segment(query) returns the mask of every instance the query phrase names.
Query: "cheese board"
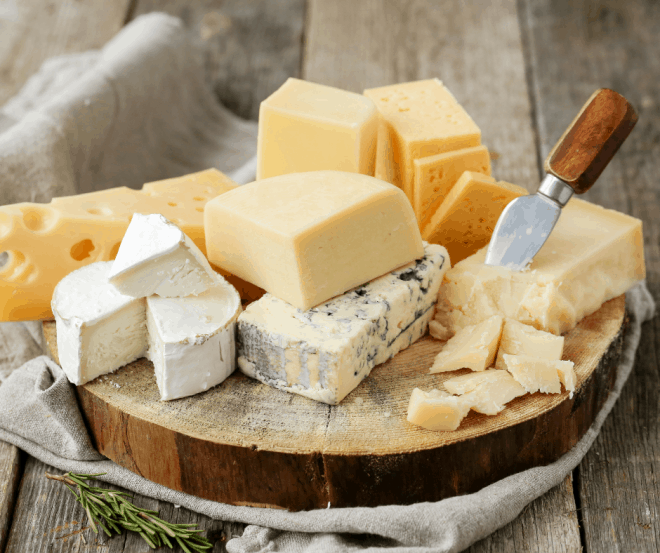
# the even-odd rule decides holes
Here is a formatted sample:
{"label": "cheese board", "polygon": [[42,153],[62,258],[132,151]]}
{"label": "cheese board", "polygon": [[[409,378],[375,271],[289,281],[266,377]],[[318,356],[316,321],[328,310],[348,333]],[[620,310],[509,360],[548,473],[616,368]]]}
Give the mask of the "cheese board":
{"label": "cheese board", "polygon": [[[428,370],[443,344],[428,335],[374,370],[341,404],[331,406],[271,388],[238,372],[206,393],[168,402],[161,402],[152,364],[143,357],[113,373],[76,387],[81,410],[98,452],[122,466],[166,487],[208,499],[236,505],[305,510],[317,508],[403,504],[437,500],[474,491],[513,473],[552,462],[568,451],[586,432],[612,388],[626,328],[625,299],[623,295],[609,301],[565,335],[564,359],[574,361],[577,378],[576,392],[546,395],[537,393],[514,399],[500,415],[487,416],[471,412],[455,432],[431,432],[406,422],[406,412],[412,388],[438,386],[446,379],[469,371],[429,375]],[[51,354],[58,361],[55,321],[45,321],[42,326]]]}

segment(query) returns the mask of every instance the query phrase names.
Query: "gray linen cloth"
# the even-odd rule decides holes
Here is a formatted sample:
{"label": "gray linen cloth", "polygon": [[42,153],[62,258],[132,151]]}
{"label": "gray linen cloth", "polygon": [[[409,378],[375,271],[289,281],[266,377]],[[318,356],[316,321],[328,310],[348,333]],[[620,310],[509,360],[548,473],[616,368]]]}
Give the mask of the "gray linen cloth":
{"label": "gray linen cloth", "polygon": [[[255,124],[239,120],[216,103],[205,82],[200,54],[177,20],[159,13],[137,18],[101,51],[61,57],[50,60],[0,112],[0,204],[49,200],[53,197],[124,185],[138,188],[145,182],[216,166],[244,183],[254,178]],[[397,552],[458,552],[516,518],[524,506],[561,482],[585,455],[616,400],[632,368],[643,322],[654,316],[654,301],[643,283],[627,292],[627,306],[631,320],[614,390],[593,425],[576,447],[555,463],[516,474],[472,494],[433,503],[372,508],[349,508],[296,512],[232,506],[204,500],[157,485],[109,461],[93,449],[77,406],[73,390],[60,368],[46,356],[39,322],[0,324],[0,439],[14,444],[44,462],[64,471],[90,473],[107,472],[101,480],[223,520],[249,523],[243,536],[229,541],[226,548],[233,553],[271,551],[375,551],[385,548]]]}

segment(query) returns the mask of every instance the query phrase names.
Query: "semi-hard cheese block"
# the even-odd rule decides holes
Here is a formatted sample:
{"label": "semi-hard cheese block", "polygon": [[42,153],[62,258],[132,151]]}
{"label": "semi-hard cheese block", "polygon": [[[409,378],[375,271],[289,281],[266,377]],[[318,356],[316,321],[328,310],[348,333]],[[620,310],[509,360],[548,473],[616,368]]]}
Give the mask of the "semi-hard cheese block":
{"label": "semi-hard cheese block", "polygon": [[365,90],[364,94],[374,102],[381,115],[380,124],[378,154],[376,161],[375,177],[387,180],[402,188],[411,202],[413,201],[414,160],[446,152],[480,145],[481,133],[478,127],[445,86],[437,79],[430,79]]}
{"label": "semi-hard cheese block", "polygon": [[488,244],[499,217],[508,203],[514,199],[528,193],[524,188],[501,181],[497,182],[488,175],[472,172],[465,172],[451,189],[438,209],[431,216],[428,223],[422,230],[423,238],[433,243],[438,243],[447,247],[454,265],[473,254]]}
{"label": "semi-hard cheese block", "polygon": [[238,366],[244,373],[274,387],[329,404],[337,404],[367,376],[375,365],[382,363],[410,345],[424,334],[433,312],[436,294],[449,263],[445,248],[435,245],[427,245],[424,257],[405,267],[370,282],[317,307],[303,311],[269,294],[248,306],[238,319]]}
{"label": "semi-hard cheese block", "polygon": [[145,355],[147,347],[146,308],[145,299],[125,296],[107,281],[112,262],[97,262],[79,269],[66,276],[56,287],[53,295],[52,308],[56,321],[58,354],[61,366],[70,381],[79,386],[103,374],[107,374],[136,359]]}
{"label": "semi-hard cheese block", "polygon": [[560,383],[564,383],[567,390],[573,392],[575,388],[576,378],[574,371],[574,365],[572,361],[563,361],[551,360],[525,355],[516,355],[502,354],[502,365],[512,374],[513,378],[523,386],[528,392],[533,393],[539,391],[543,393],[560,393],[561,389]]}
{"label": "semi-hard cheese block", "polygon": [[508,402],[527,393],[523,386],[514,379],[510,373],[505,370],[487,370],[479,373],[472,373],[452,378],[443,383],[444,387],[453,394],[460,395],[470,404],[472,409],[480,413],[488,415],[494,415],[502,411]]}
{"label": "semi-hard cheese block", "polygon": [[134,297],[143,297],[155,294],[165,297],[182,297],[200,294],[215,284],[215,273],[200,250],[178,227],[159,214],[142,215],[135,213],[128,227],[109,275],[109,281],[123,294]]}
{"label": "semi-hard cheese block", "polygon": [[432,373],[447,372],[465,368],[475,371],[483,371],[494,363],[502,331],[503,319],[497,314],[474,326],[466,326],[449,339],[435,359],[430,371]]}
{"label": "semi-hard cheese block", "polygon": [[161,400],[172,400],[202,392],[222,382],[234,371],[236,362],[235,335],[236,320],[241,310],[240,298],[237,291],[220,276],[216,275],[212,286],[198,295],[184,298],[167,298],[154,295],[147,298],[147,325],[149,341],[148,357],[153,363],[157,382],[161,395]]}
{"label": "semi-hard cheese block", "polygon": [[596,311],[604,302],[622,294],[635,283],[645,278],[645,271],[641,220],[574,198],[564,208],[556,226],[528,270],[517,272],[505,268],[485,265],[485,248],[457,264],[445,275],[445,281],[440,291],[436,319],[453,333],[466,326],[475,324],[496,314],[511,318],[554,334],[562,334],[570,330],[584,317]]}
{"label": "semi-hard cheese block", "polygon": [[491,174],[490,157],[486,146],[475,146],[414,160],[413,207],[421,229],[427,225],[433,215],[447,197],[454,186],[465,171],[470,171],[489,176]]}
{"label": "semi-hard cheese block", "polygon": [[505,369],[502,357],[504,354],[519,355],[525,355],[542,358],[550,360],[561,360],[563,352],[564,342],[564,337],[538,330],[531,326],[519,322],[512,319],[506,319],[504,323],[500,344],[497,356],[496,367],[499,369]]}
{"label": "semi-hard cheese block", "polygon": [[55,198],[48,204],[22,203],[0,207],[0,251],[8,252],[8,260],[0,269],[0,321],[32,320],[52,317],[50,305],[55,286],[66,274],[96,261],[114,260],[133,213],[160,213],[179,226],[204,253],[203,211],[207,200],[238,186],[217,170],[210,170],[177,179],[148,183],[141,192],[123,187],[69,197]]}
{"label": "semi-hard cheese block", "polygon": [[260,104],[257,152],[257,180],[290,173],[324,170],[334,170],[361,173],[373,176],[378,128],[378,113],[372,101],[361,95],[335,88],[293,78],[289,78],[280,88]]}
{"label": "semi-hard cheese block", "polygon": [[208,259],[211,263],[261,288],[300,309],[306,310],[423,256],[424,250],[412,208],[403,193],[394,186],[369,176],[337,171],[317,171],[279,176],[254,182],[222,195],[208,203],[205,209],[205,227]]}
{"label": "semi-hard cheese block", "polygon": [[451,431],[456,430],[471,408],[471,402],[459,396],[452,396],[441,390],[436,389],[426,392],[414,387],[409,403],[407,415],[408,422],[429,430],[438,431]]}

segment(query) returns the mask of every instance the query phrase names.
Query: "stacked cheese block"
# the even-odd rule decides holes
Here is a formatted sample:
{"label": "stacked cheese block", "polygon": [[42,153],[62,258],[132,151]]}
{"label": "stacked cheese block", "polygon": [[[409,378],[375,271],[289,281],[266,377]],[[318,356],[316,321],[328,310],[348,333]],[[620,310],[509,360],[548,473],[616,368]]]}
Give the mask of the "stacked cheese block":
{"label": "stacked cheese block", "polygon": [[160,214],[145,215],[135,214],[129,225],[114,262],[96,262],[72,272],[59,282],[53,294],[52,309],[56,319],[58,352],[61,365],[70,381],[76,384],[83,384],[101,375],[112,372],[140,357],[147,356],[153,363],[162,401],[176,399],[201,392],[224,381],[235,368],[235,322],[241,310],[240,298],[236,290],[211,268],[204,255],[189,237]]}

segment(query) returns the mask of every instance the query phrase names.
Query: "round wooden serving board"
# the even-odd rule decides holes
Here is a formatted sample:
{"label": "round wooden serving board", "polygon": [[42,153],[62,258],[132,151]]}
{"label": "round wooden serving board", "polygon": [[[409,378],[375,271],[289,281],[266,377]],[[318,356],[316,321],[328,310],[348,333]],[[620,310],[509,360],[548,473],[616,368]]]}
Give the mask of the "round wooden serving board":
{"label": "round wooden serving board", "polygon": [[[232,504],[284,508],[295,510],[332,507],[408,504],[473,492],[497,480],[524,469],[550,463],[569,450],[587,430],[612,387],[626,323],[624,295],[609,301],[566,335],[564,359],[574,360],[579,384],[571,400],[568,393],[526,395],[511,402],[499,416],[487,416],[471,412],[456,432],[431,432],[406,422],[408,401],[414,386],[426,390],[440,387],[442,381],[467,371],[433,375],[427,373],[441,344],[427,336],[371,372],[370,376],[338,406],[330,406],[277,390],[236,372],[220,385],[202,395],[161,403],[151,363],[144,358],[77,388],[80,405],[96,447],[104,455],[128,469],[164,486],[200,497]],[[44,322],[44,331],[53,356],[57,360],[55,322]]]}

